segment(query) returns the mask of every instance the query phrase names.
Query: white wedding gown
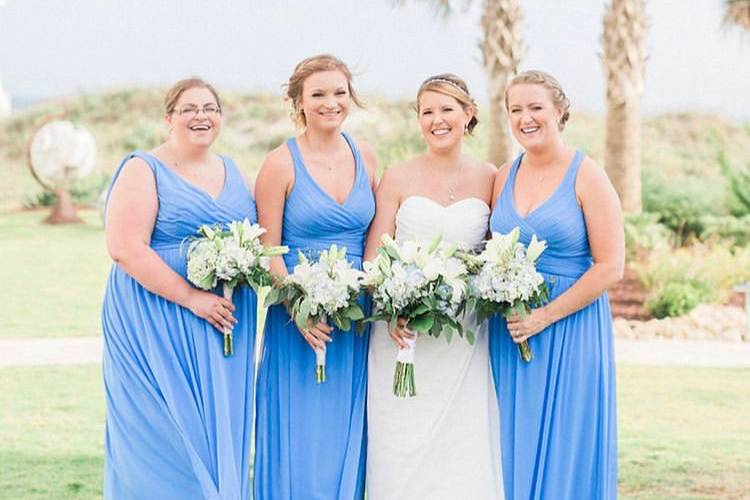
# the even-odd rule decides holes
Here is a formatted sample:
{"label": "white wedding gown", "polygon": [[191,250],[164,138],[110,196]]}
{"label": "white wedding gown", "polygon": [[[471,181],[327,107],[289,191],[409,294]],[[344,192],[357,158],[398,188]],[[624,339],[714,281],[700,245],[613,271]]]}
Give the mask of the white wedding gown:
{"label": "white wedding gown", "polygon": [[[465,320],[478,333],[474,346],[456,335],[450,344],[443,338],[420,335],[416,343],[415,362],[416,397],[408,399],[396,398],[392,392],[397,347],[388,334],[386,322],[376,322],[371,333],[368,366],[368,401],[367,500],[459,500],[496,500],[504,497],[501,476],[498,408],[490,370],[486,322],[478,328],[471,320]],[[396,241],[413,239],[428,242],[440,233],[445,241],[467,248],[474,248],[484,240],[488,229],[489,207],[479,198],[469,198],[444,207],[428,198],[412,196],[403,201],[396,216]]]}

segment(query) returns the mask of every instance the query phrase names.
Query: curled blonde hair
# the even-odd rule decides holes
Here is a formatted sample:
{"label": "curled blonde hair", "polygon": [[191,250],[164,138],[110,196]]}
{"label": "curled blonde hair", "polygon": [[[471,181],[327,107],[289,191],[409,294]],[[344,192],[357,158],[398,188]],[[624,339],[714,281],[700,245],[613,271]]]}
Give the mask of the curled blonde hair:
{"label": "curled blonde hair", "polygon": [[537,70],[529,70],[516,75],[510,82],[507,87],[505,93],[505,101],[506,111],[509,107],[508,100],[508,94],[510,90],[514,85],[523,84],[530,84],[541,85],[549,91],[554,106],[562,110],[563,113],[558,123],[558,128],[560,131],[564,130],[566,124],[570,117],[570,101],[563,90],[561,85],[557,79],[551,75],[543,71]]}
{"label": "curled blonde hair", "polygon": [[464,110],[472,112],[472,117],[467,125],[466,131],[470,136],[478,123],[478,107],[475,101],[469,92],[468,87],[464,80],[455,74],[449,73],[444,73],[429,77],[421,84],[417,93],[417,98],[415,108],[419,114],[419,99],[424,92],[430,91],[435,92],[455,98],[460,104]]}
{"label": "curled blonde hair", "polygon": [[207,88],[213,95],[219,108],[221,108],[221,103],[218,93],[213,86],[204,80],[198,77],[190,77],[181,80],[172,85],[164,97],[164,104],[165,114],[169,114],[173,112],[180,97],[185,91],[194,88]]}
{"label": "curled blonde hair", "polygon": [[321,54],[304,59],[298,63],[288,81],[283,87],[285,90],[285,99],[291,102],[292,106],[292,110],[291,117],[296,124],[301,127],[306,126],[306,118],[303,111],[298,108],[302,97],[304,81],[310,76],[315,73],[325,71],[339,71],[346,77],[349,95],[354,103],[361,108],[364,107],[353,87],[352,82],[352,73],[346,64],[336,57],[330,54]]}

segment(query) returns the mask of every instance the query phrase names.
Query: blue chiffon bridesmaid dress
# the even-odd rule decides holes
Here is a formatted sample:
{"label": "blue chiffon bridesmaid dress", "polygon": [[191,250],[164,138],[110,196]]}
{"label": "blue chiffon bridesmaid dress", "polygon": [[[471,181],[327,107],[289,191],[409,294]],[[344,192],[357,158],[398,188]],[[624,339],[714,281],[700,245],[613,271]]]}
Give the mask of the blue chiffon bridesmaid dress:
{"label": "blue chiffon bridesmaid dress", "polygon": [[[365,411],[369,333],[358,334],[354,331],[333,333],[333,341],[327,345],[325,383],[317,384],[315,378],[315,354],[299,332],[283,306],[279,304],[269,311],[258,383],[255,471],[255,500],[350,500],[363,498],[366,451],[366,434]],[[361,268],[366,232],[374,214],[374,198],[364,163],[354,141],[348,135],[343,134],[354,156],[356,172],[352,190],[343,204],[339,204],[318,185],[307,171],[295,138],[288,139],[287,144],[293,160],[295,175],[294,185],[286,200],[283,219],[282,244],[289,246],[290,252],[283,257],[290,273],[298,261],[298,252],[313,256],[333,244],[347,248],[347,257],[355,267]]]}
{"label": "blue chiffon bridesmaid dress", "polygon": [[[237,323],[234,335],[234,356],[224,358],[222,335],[212,326],[189,310],[148,291],[117,265],[113,264],[107,285],[102,314],[104,341],[103,369],[106,398],[106,420],[104,497],[110,499],[248,499],[250,494],[250,464],[253,400],[253,364],[256,297],[249,287],[236,288],[233,298]],[[125,158],[116,171],[113,184],[128,159],[139,157],[152,169],[156,181],[159,208],[149,246],[175,271],[185,278],[187,238],[194,236],[199,225],[228,222],[245,218],[256,221],[255,203],[237,167],[230,158],[223,157],[226,183],[216,198],[185,180],[151,154],[136,151]]]}
{"label": "blue chiffon bridesmaid dress", "polygon": [[[529,340],[534,359],[528,363],[521,361],[516,344],[512,342],[504,319],[495,316],[490,322],[490,353],[501,418],[501,448],[506,500],[547,499],[561,500],[612,499],[617,496],[616,403],[612,321],[607,294],[603,293],[591,304],[553,324]],[[518,213],[513,198],[515,179],[524,156],[519,156],[512,165],[490,221],[491,231],[506,233],[519,225],[522,243],[528,244],[534,234],[547,241],[548,247],[536,263],[551,290],[550,298],[554,299],[571,287],[593,264],[583,213],[576,200],[575,181],[584,154],[577,151],[563,180],[551,197],[524,218]]]}

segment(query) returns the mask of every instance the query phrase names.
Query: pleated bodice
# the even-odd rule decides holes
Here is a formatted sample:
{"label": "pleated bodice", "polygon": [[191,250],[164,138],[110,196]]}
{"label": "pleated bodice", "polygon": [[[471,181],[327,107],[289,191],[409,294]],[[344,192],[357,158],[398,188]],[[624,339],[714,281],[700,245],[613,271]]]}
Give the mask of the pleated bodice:
{"label": "pleated bodice", "polygon": [[313,255],[329,248],[331,244],[347,248],[347,256],[361,264],[366,233],[375,211],[374,197],[361,155],[355,143],[347,133],[342,134],[352,151],[355,159],[355,179],[351,190],[343,204],[338,203],[318,185],[305,166],[296,138],[289,138],[287,144],[293,160],[295,176],[294,185],[286,200],[283,219],[282,244],[289,246],[290,250],[284,257],[287,267],[293,267],[298,262],[298,251]]}
{"label": "pleated bodice", "polygon": [[537,262],[537,267],[542,273],[578,279],[592,264],[591,253],[583,213],[577,202],[575,194],[575,181],[584,154],[577,150],[563,179],[551,196],[525,217],[521,217],[516,208],[513,195],[516,177],[524,155],[520,155],[513,163],[504,187],[500,194],[490,221],[491,231],[508,233],[516,226],[520,227],[520,241],[527,245],[535,233],[539,239],[547,241],[547,248],[542,254]]}

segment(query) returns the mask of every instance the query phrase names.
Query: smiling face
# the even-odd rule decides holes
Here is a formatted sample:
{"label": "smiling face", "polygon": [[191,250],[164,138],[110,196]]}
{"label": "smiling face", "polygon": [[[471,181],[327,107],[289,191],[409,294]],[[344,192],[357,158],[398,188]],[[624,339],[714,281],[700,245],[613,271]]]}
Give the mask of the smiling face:
{"label": "smiling face", "polygon": [[213,93],[207,87],[193,87],[182,92],[174,106],[174,110],[165,117],[171,127],[174,138],[181,144],[204,147],[209,147],[216,139],[221,128],[222,117],[219,105]]}
{"label": "smiling face", "polygon": [[508,90],[507,97],[508,109],[512,133],[521,146],[527,150],[546,146],[560,140],[559,123],[564,111],[554,104],[550,90],[539,84],[528,84],[522,83],[514,85]]}
{"label": "smiling face", "polygon": [[424,91],[418,98],[418,119],[424,139],[430,149],[436,151],[443,151],[452,149],[460,145],[467,125],[472,117],[471,111],[464,109],[456,98],[439,92],[431,91]]}
{"label": "smiling face", "polygon": [[307,128],[326,130],[339,129],[348,115],[351,106],[351,96],[349,90],[349,83],[346,76],[340,71],[333,70],[315,72],[303,81],[302,94],[296,108],[304,114]]}

